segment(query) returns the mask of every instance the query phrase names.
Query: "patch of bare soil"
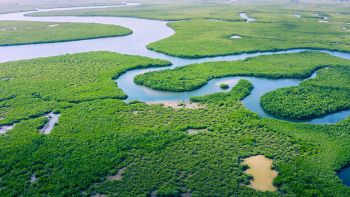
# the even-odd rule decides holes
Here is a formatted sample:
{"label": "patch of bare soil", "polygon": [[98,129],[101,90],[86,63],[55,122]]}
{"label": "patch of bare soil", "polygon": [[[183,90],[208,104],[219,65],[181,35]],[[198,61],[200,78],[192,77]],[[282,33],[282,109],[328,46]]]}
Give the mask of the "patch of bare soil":
{"label": "patch of bare soil", "polygon": [[255,155],[257,156],[252,156],[248,158],[244,159],[244,164],[246,164],[250,167],[244,172],[253,176],[253,179],[250,184],[250,187],[256,190],[261,191],[276,191],[277,189],[273,184],[273,180],[277,177],[278,173],[278,172],[272,169],[273,161],[270,159],[262,155]]}

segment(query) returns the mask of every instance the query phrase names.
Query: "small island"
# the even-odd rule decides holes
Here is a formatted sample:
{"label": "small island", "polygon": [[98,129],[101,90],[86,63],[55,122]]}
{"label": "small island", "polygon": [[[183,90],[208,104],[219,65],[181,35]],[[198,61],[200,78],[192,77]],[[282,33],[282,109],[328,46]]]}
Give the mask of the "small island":
{"label": "small island", "polygon": [[220,88],[223,90],[225,90],[229,89],[229,85],[224,83],[222,84],[220,84]]}

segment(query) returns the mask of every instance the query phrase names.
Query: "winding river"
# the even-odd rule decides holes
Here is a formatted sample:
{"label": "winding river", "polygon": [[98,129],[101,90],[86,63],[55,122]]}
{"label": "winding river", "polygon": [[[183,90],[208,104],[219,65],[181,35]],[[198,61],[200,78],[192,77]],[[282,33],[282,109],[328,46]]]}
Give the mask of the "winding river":
{"label": "winding river", "polygon": [[[140,69],[129,71],[115,80],[118,85],[129,97],[126,101],[137,100],[145,102],[188,101],[190,97],[204,95],[222,91],[220,87],[221,82],[229,84],[231,89],[240,79],[248,79],[254,86],[254,88],[249,96],[243,100],[245,107],[257,113],[262,117],[276,118],[264,112],[260,105],[260,97],[264,94],[279,88],[299,85],[304,80],[296,79],[272,79],[252,77],[227,77],[209,80],[208,84],[196,90],[187,92],[169,92],[153,90],[149,88],[135,84],[133,80],[136,75],[142,74],[148,72],[174,68],[196,63],[224,61],[234,61],[264,55],[291,53],[305,51],[308,49],[294,49],[272,52],[242,53],[244,54],[192,59],[187,59],[170,56],[149,50],[145,47],[150,43],[164,39],[174,34],[174,30],[167,26],[168,21],[163,21],[121,17],[78,17],[68,16],[46,17],[31,17],[25,15],[34,11],[28,12],[13,13],[0,15],[0,20],[40,21],[45,22],[67,22],[96,23],[114,25],[119,25],[131,29],[134,33],[127,36],[76,41],[42,44],[36,44],[0,47],[0,62],[3,62],[61,55],[69,53],[76,53],[94,51],[110,51],[124,54],[137,55],[167,60],[172,62],[172,66],[164,68],[154,68]],[[348,110],[327,115],[327,116],[310,120],[304,122],[315,124],[326,124],[335,123],[350,116],[350,110]],[[323,50],[320,51],[342,58],[350,59],[350,54],[346,53]],[[100,6],[96,7],[87,7],[65,8],[38,10],[33,12],[51,11],[89,8],[94,8],[111,7],[109,6]],[[112,6],[113,7],[138,5],[135,3],[131,3],[126,5]],[[316,77],[315,73],[310,77]]]}

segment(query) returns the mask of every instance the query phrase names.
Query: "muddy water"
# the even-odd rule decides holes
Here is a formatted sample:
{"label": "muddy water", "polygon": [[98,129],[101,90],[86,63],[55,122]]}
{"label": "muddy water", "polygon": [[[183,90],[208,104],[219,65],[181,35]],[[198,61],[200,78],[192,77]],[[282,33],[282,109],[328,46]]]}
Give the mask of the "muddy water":
{"label": "muddy water", "polygon": [[273,162],[271,159],[269,159],[262,155],[255,155],[257,156],[252,156],[248,158],[244,159],[244,164],[248,165],[250,167],[246,171],[247,174],[249,174],[253,176],[253,180],[251,182],[250,187],[251,187],[256,190],[261,191],[276,191],[277,189],[273,184],[273,180],[277,177],[278,173],[274,170],[272,170],[272,166]]}

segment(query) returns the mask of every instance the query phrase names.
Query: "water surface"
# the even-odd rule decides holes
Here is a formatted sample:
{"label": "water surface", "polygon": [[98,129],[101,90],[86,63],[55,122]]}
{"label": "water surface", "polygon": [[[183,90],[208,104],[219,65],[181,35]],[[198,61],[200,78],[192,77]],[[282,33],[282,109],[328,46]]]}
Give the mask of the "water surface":
{"label": "water surface", "polygon": [[[94,51],[110,51],[124,54],[137,55],[153,58],[163,59],[172,62],[172,66],[165,68],[152,68],[132,70],[125,73],[115,80],[118,85],[128,96],[127,102],[132,100],[136,100],[146,102],[162,102],[183,101],[188,102],[190,97],[204,95],[219,92],[228,91],[241,79],[247,79],[255,86],[250,95],[243,100],[245,107],[257,113],[262,117],[276,118],[264,112],[260,105],[260,97],[264,94],[279,88],[299,85],[302,80],[298,79],[272,79],[252,77],[227,77],[211,80],[204,86],[193,91],[181,92],[170,92],[154,90],[134,83],[134,76],[148,72],[174,68],[196,63],[243,60],[250,57],[254,57],[264,55],[295,53],[303,51],[307,51],[307,49],[294,49],[271,52],[244,53],[236,55],[232,55],[192,59],[179,58],[148,50],[146,46],[150,43],[164,39],[174,34],[174,30],[167,26],[168,21],[163,21],[121,17],[78,17],[68,16],[46,17],[36,17],[24,16],[33,12],[22,12],[0,15],[0,20],[14,20],[31,21],[60,22],[99,23],[101,24],[118,25],[131,29],[133,34],[121,37],[105,38],[77,41],[42,44],[36,44],[0,47],[0,62],[19,60],[60,55],[71,53],[76,53]],[[334,123],[346,118],[350,115],[350,110],[331,114],[324,117],[304,122],[317,124]],[[323,50],[319,51],[343,58],[350,59],[350,54],[346,53]],[[248,22],[256,20],[247,16],[245,12],[239,15]],[[227,83],[231,88],[227,90],[221,90],[220,83]],[[38,10],[40,11],[63,10],[71,10],[71,8],[61,8],[57,9]],[[122,6],[131,6],[139,4],[128,4]]]}
{"label": "water surface", "polygon": [[338,174],[337,174],[339,178],[343,181],[344,185],[349,186],[350,186],[350,167],[346,167],[348,168],[345,168],[338,172]]}

